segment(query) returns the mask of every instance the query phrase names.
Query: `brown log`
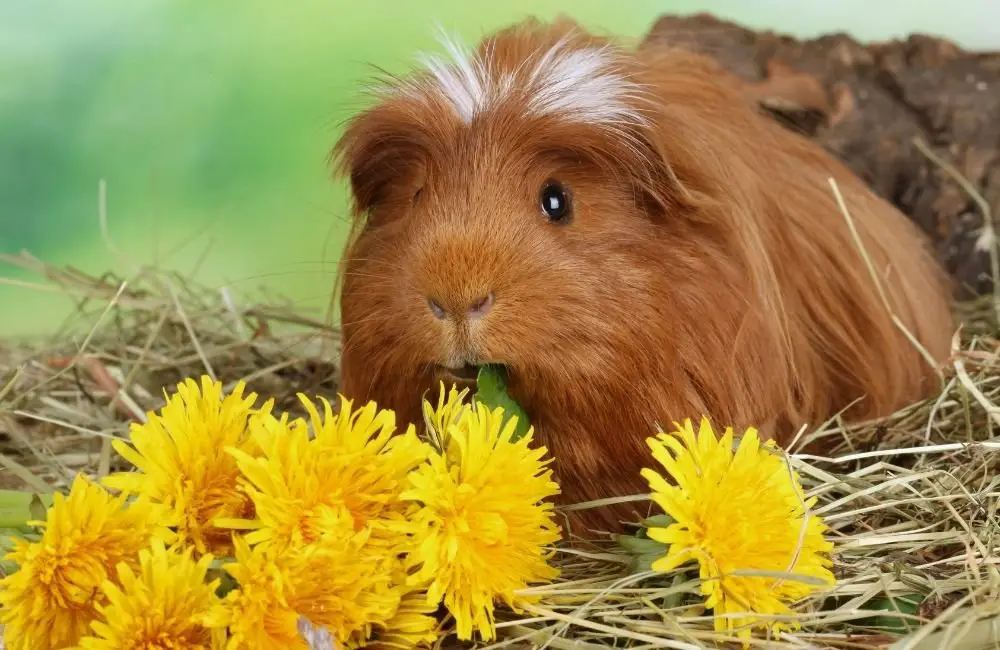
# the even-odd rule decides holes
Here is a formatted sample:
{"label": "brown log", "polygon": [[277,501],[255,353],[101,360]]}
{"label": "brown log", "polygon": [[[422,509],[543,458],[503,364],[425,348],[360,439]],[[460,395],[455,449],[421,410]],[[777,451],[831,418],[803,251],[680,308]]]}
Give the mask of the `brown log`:
{"label": "brown log", "polygon": [[[912,218],[931,238],[944,265],[957,281],[957,297],[966,298],[992,292],[989,234],[983,235],[986,220],[980,203],[985,202],[994,218],[1000,221],[1000,52],[970,52],[945,39],[917,34],[904,39],[864,45],[842,32],[804,40],[768,31],[754,31],[703,13],[687,17],[664,15],[653,25],[643,44],[681,46],[708,54],[748,83],[748,91],[771,117],[808,136],[842,160],[877,192]],[[955,177],[956,172],[981,196],[979,202]]]}

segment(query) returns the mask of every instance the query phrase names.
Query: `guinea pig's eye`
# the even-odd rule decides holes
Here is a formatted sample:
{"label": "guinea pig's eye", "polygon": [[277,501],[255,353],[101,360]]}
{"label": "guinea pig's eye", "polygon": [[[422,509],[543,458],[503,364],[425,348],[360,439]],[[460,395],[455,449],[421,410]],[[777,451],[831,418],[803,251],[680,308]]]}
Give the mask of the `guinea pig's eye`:
{"label": "guinea pig's eye", "polygon": [[417,189],[413,196],[412,201],[413,204],[415,205],[419,200],[423,191],[423,187],[420,187],[422,188]]}
{"label": "guinea pig's eye", "polygon": [[568,221],[571,215],[570,203],[570,199],[568,194],[561,184],[555,181],[547,181],[541,189],[539,199],[541,208],[543,213],[548,220],[554,223],[564,223]]}

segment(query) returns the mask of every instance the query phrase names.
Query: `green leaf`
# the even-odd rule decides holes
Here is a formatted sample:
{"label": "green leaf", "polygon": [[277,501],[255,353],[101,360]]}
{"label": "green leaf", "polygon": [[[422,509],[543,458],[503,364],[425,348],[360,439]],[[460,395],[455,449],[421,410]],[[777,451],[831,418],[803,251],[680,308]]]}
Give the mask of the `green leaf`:
{"label": "green leaf", "polygon": [[38,494],[32,491],[0,490],[0,528],[8,528],[22,530],[29,530],[27,522],[33,520],[46,520],[46,508],[52,504],[52,494]]}
{"label": "green leaf", "polygon": [[498,407],[502,407],[505,415],[505,424],[512,417],[516,417],[516,429],[512,439],[515,441],[520,439],[527,433],[531,426],[529,419],[525,411],[507,394],[506,376],[502,366],[485,365],[480,368],[477,378],[477,390],[473,398],[492,410]]}
{"label": "green leaf", "polygon": [[915,594],[908,594],[892,598],[879,598],[869,601],[864,609],[886,611],[886,614],[873,616],[867,623],[871,627],[889,632],[902,633],[918,627],[918,623],[902,616],[916,616],[919,606],[926,596]]}

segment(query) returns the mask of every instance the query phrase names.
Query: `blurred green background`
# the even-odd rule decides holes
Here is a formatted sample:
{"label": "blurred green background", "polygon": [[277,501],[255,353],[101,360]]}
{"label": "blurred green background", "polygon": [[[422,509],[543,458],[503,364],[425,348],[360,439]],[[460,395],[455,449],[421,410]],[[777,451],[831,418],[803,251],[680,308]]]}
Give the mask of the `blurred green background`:
{"label": "blurred green background", "polygon": [[[994,0],[954,2],[852,2],[624,0],[510,0],[494,3],[446,0],[348,2],[336,0],[209,2],[189,0],[0,0],[0,254],[26,250],[49,263],[75,266],[92,273],[131,271],[130,264],[156,263],[189,274],[212,287],[228,287],[236,295],[265,288],[321,315],[328,301],[334,265],[346,231],[344,187],[330,179],[325,159],[343,120],[361,105],[355,88],[375,65],[394,72],[411,67],[416,50],[438,50],[432,34],[436,21],[472,43],[487,32],[528,15],[549,18],[565,11],[592,29],[639,38],[660,14],[711,11],[751,26],[805,35],[844,30],[864,39],[880,39],[920,31],[946,35],[969,47],[997,47],[1000,42],[1000,5]],[[54,325],[73,306],[68,299],[18,285],[38,280],[0,263],[0,335],[40,332]],[[106,181],[108,234],[122,257],[117,256],[103,239],[98,217],[98,187]]]}

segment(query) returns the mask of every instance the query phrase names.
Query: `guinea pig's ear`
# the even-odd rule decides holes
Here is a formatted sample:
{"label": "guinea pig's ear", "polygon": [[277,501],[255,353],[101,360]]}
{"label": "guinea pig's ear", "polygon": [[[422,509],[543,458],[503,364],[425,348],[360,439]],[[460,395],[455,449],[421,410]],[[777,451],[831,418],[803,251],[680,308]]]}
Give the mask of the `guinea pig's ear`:
{"label": "guinea pig's ear", "polygon": [[671,219],[695,213],[700,200],[698,192],[687,186],[676,172],[670,154],[658,136],[658,127],[655,123],[656,118],[652,116],[649,122],[633,126],[627,136],[622,139],[623,148],[618,153],[618,160],[625,166],[635,188],[637,198],[641,200],[646,211],[654,220]]}
{"label": "guinea pig's ear", "polygon": [[386,102],[362,112],[348,122],[341,136],[331,151],[331,161],[337,176],[349,179],[354,217],[372,219],[377,209],[389,196],[393,188],[412,181],[414,175],[423,159],[424,139],[410,114],[391,103]]}

